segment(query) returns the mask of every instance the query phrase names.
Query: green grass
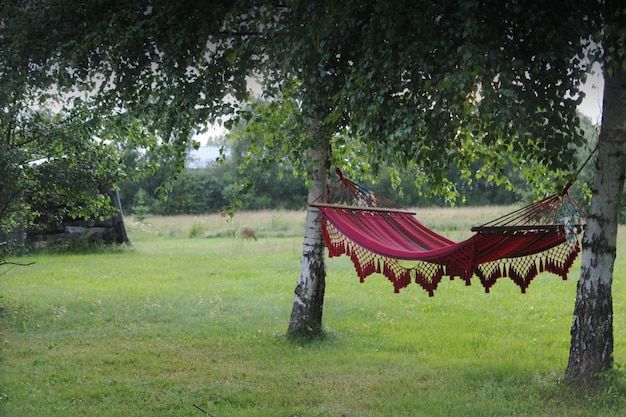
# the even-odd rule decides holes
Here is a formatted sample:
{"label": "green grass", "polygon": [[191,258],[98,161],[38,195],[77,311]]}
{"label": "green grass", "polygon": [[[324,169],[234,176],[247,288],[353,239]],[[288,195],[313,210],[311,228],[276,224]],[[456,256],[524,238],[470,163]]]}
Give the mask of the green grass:
{"label": "green grass", "polygon": [[[620,372],[606,374],[607,383],[592,391],[575,392],[558,383],[566,365],[578,267],[572,271],[568,282],[548,274],[538,277],[524,296],[509,280],[502,280],[486,295],[478,282],[467,288],[460,280],[442,282],[432,299],[414,284],[396,294],[383,276],[371,276],[361,285],[346,257],[329,259],[324,316],[327,339],[303,345],[285,339],[300,264],[302,213],[247,213],[229,223],[217,217],[129,220],[134,245],[130,250],[78,255],[40,254],[16,260],[35,262],[34,266],[5,269],[0,277],[0,303],[4,305],[1,332],[0,416],[204,416],[194,404],[212,416],[623,416],[625,379]],[[615,360],[618,367],[626,362],[625,285],[626,264],[621,254],[626,243],[626,229],[621,228],[614,282]],[[260,240],[254,242],[221,235],[214,230],[235,230],[239,227],[254,227]],[[441,221],[440,230],[461,230],[458,219],[445,226],[445,213],[428,212]],[[203,233],[188,233],[199,224]],[[460,216],[477,218],[478,212]]]}

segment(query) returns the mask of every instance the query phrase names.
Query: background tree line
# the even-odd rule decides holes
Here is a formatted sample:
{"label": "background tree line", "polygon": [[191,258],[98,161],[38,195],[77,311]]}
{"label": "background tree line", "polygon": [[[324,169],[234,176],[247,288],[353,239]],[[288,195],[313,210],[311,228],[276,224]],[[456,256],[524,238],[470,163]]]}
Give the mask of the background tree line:
{"label": "background tree line", "polygon": [[[137,181],[127,180],[120,183],[120,196],[124,213],[140,217],[150,215],[209,214],[220,212],[237,200],[239,208],[243,210],[281,209],[292,210],[303,210],[306,206],[307,187],[305,179],[288,166],[281,174],[278,167],[273,167],[267,172],[257,174],[254,185],[244,193],[239,192],[240,184],[245,175],[239,168],[250,147],[250,137],[240,135],[236,132],[228,140],[222,139],[228,149],[228,156],[219,162],[214,161],[199,169],[185,169],[179,173],[165,196],[160,192],[160,186],[174,173],[176,161],[172,159],[160,161],[159,166],[153,173]],[[462,179],[460,170],[452,164],[446,178],[457,187],[461,198],[454,204],[463,206],[507,205],[517,203],[525,204],[536,198],[536,194],[517,172],[510,174],[512,188],[486,180],[468,183]],[[387,169],[383,169],[375,182],[369,181],[364,182],[368,188],[407,207],[447,206],[451,203],[441,196],[428,196],[415,187],[410,172],[400,174],[401,185],[395,188],[393,178]],[[573,187],[572,192],[584,208],[588,205],[588,185],[592,179],[592,164],[586,164]],[[597,136],[597,129],[589,118],[581,118],[588,144],[579,150],[581,161],[592,151]],[[125,164],[130,167],[139,166],[143,159],[154,157],[150,155],[143,155],[135,149],[125,151]],[[626,204],[619,217],[622,223],[626,223]],[[475,163],[475,170],[479,170],[479,164]]]}

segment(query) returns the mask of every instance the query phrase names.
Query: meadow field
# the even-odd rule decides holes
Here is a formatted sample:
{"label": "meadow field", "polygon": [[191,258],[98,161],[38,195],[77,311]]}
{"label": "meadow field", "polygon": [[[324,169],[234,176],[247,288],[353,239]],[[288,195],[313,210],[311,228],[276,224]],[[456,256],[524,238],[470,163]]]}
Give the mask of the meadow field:
{"label": "meadow field", "polygon": [[[3,266],[0,272],[0,416],[91,417],[265,416],[280,417],[471,416],[623,416],[626,409],[626,378],[622,371],[626,359],[626,228],[621,226],[614,278],[615,370],[602,375],[599,386],[578,391],[561,383],[569,352],[569,337],[580,261],[576,263],[567,282],[548,273],[538,276],[525,295],[508,279],[501,280],[486,294],[477,280],[467,288],[461,280],[443,280],[433,298],[414,284],[395,294],[385,277],[373,275],[360,284],[350,261],[345,257],[328,259],[324,320],[327,338],[302,344],[285,338],[300,266],[304,212],[267,211],[237,214],[232,220],[217,216],[127,218],[132,247],[72,254],[57,250],[11,259],[32,266]],[[428,226],[457,241],[468,236],[472,227],[509,211],[510,206],[467,209],[422,209],[416,215]],[[243,227],[253,227],[259,240],[245,240],[238,235]]]}

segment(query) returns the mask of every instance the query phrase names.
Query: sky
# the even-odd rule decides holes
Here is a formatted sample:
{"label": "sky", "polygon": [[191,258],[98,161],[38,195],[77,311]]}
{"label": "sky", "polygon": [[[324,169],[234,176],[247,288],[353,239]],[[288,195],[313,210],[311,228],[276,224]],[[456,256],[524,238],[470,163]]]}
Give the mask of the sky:
{"label": "sky", "polygon": [[595,124],[599,124],[601,121],[603,97],[604,83],[603,77],[600,69],[596,67],[594,72],[589,76],[585,84],[582,88],[586,95],[579,107],[579,111],[592,119]]}

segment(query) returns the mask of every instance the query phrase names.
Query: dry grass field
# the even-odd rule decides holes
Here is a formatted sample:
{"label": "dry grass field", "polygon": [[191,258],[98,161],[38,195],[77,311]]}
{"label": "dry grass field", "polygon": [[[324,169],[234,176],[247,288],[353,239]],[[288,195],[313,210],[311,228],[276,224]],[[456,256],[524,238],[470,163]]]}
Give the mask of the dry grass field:
{"label": "dry grass field", "polygon": [[[237,212],[233,218],[223,216],[219,214],[178,216],[153,216],[144,218],[140,221],[131,216],[126,219],[127,227],[134,239],[142,239],[158,237],[204,237],[208,238],[219,237],[238,237],[242,229],[246,227],[252,228],[257,236],[270,237],[295,237],[303,235],[306,215],[305,211],[286,211],[266,210],[250,212]],[[492,206],[488,207],[444,208],[420,208],[414,210],[418,219],[430,228],[454,240],[463,240],[471,235],[471,227],[479,225],[510,212],[515,207],[507,206]]]}

